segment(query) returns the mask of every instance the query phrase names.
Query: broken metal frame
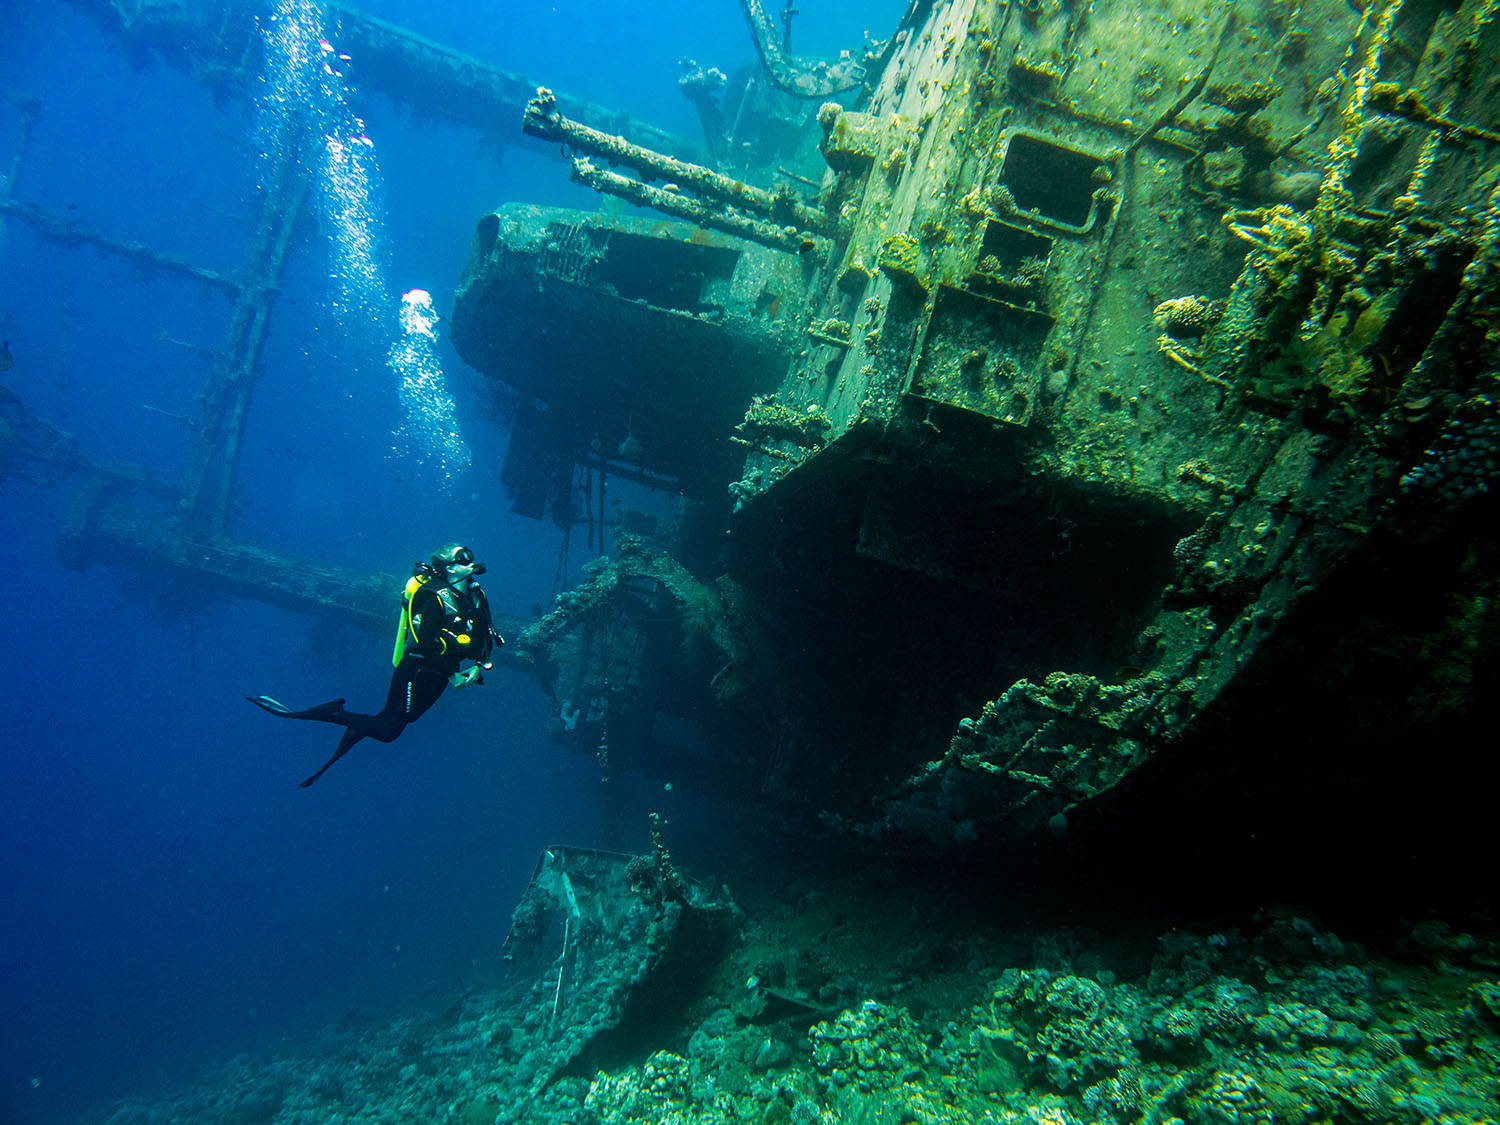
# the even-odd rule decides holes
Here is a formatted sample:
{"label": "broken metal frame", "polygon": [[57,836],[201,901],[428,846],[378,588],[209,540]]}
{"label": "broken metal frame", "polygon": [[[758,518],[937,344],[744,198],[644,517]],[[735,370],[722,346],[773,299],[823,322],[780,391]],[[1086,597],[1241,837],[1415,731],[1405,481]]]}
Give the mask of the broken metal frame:
{"label": "broken metal frame", "polygon": [[[25,426],[8,450],[20,463],[5,465],[5,473],[36,483],[55,484],[71,473],[85,482],[73,502],[60,547],[65,563],[80,568],[105,558],[158,574],[193,573],[232,593],[381,630],[390,628],[390,594],[400,580],[386,575],[365,575],[279,555],[228,537],[235,479],[262,349],[310,182],[304,149],[318,138],[299,135],[293,122],[268,173],[249,255],[236,272],[211,271],[142,243],[115,239],[11,196],[41,106],[22,96],[18,142],[0,186],[0,218],[23,221],[38,237],[63,247],[88,246],[144,270],[178,277],[225,292],[233,301],[230,317],[202,391],[200,416],[189,421],[195,436],[176,487],[133,466],[108,465],[80,455],[74,440],[14,406]],[[453,116],[457,123],[486,128],[472,113],[490,114],[531,90],[524,81],[348,8],[331,4],[345,40],[368,52],[371,73],[398,97],[401,83],[423,72],[437,104],[423,108]],[[257,44],[254,5],[239,4],[206,21],[194,19],[181,5],[146,2],[127,11],[109,0],[75,0],[108,31],[138,46],[172,48],[168,58],[189,59],[201,81],[244,95]],[[685,142],[613,115],[614,126],[656,143],[687,149]],[[131,496],[171,507],[170,515],[155,517],[129,501]]]}
{"label": "broken metal frame", "polygon": [[[804,59],[791,55],[789,49],[790,36],[789,25],[780,37],[761,0],[739,0],[756,48],[769,79],[777,88],[803,98],[826,98],[864,87],[867,72],[880,72],[889,46],[877,45],[864,60],[856,60],[850,51],[844,51],[839,59],[833,62]],[[795,10],[789,3],[782,17],[788,24]]]}
{"label": "broken metal frame", "polygon": [[[116,240],[9,197],[9,187],[24,158],[34,111],[23,108],[23,126],[0,213],[24,221],[37,236],[65,247],[89,246],[145,268],[169,273],[227,292],[234,300],[230,318],[202,392],[199,418],[191,420],[194,439],[174,495],[176,512],[167,523],[143,515],[131,521],[108,490],[95,485],[84,488],[71,516],[64,555],[70,565],[83,566],[94,560],[94,547],[106,547],[108,554],[137,561],[144,568],[192,569],[225,580],[239,593],[253,592],[255,584],[244,582],[256,567],[216,565],[216,556],[247,560],[265,558],[269,600],[285,601],[289,590],[276,591],[270,577],[279,571],[326,575],[328,588],[304,590],[306,606],[317,609],[336,608],[347,598],[339,590],[360,576],[323,570],[315,565],[286,559],[227,539],[237,465],[270,314],[280,289],[292,239],[310,181],[296,137],[289,137],[267,178],[271,187],[263,194],[248,259],[234,275],[202,269],[178,255],[162,253],[142,243]],[[123,477],[118,469],[105,474],[80,461],[77,467],[93,479],[118,483]],[[111,506],[108,514],[94,511],[100,504]],[[107,525],[109,535],[94,534]]]}
{"label": "broken metal frame", "polygon": [[[499,68],[341,3],[325,4],[341,51],[353,55],[359,86],[379,92],[426,115],[477,130],[492,144],[503,146],[520,142],[511,125],[534,92],[534,84],[523,76]],[[254,82],[261,6],[251,0],[228,0],[211,16],[197,14],[195,6],[171,0],[70,0],[109,32],[133,46],[159,52],[162,59],[175,65],[186,63],[199,80],[219,91],[243,98]],[[570,114],[600,123],[640,144],[689,156],[700,148],[684,138],[601,106],[560,95],[560,100]]]}
{"label": "broken metal frame", "polygon": [[[83,567],[102,558],[162,574],[194,573],[233,593],[379,630],[390,628],[390,592],[400,580],[386,575],[364,575],[280,555],[228,538],[236,473],[265,336],[309,183],[296,156],[283,156],[271,170],[248,259],[238,271],[214,271],[142,243],[115,239],[10,195],[25,154],[38,106],[23,100],[18,144],[0,187],[0,219],[24,222],[39,237],[63,247],[88,246],[143,270],[183,278],[224,292],[232,299],[232,313],[199,399],[202,404],[186,464],[176,487],[132,466],[109,465],[81,455],[69,437],[26,414],[27,428],[11,448],[22,463],[5,467],[10,476],[53,485],[72,473],[85,482],[71,508],[60,551],[70,566]],[[476,128],[496,145],[516,142],[515,132],[496,123],[514,121],[535,89],[524,79],[341,4],[329,4],[341,45],[359,58],[361,83],[458,125]],[[157,0],[125,6],[111,0],[72,0],[112,35],[189,67],[200,81],[218,91],[246,97],[258,59],[257,5],[237,0],[210,17],[198,17],[188,6]],[[682,138],[589,103],[560,97],[569,112],[605,123],[618,134],[661,150],[694,154],[698,147]],[[173,509],[166,517],[145,514],[126,498],[133,495]],[[295,154],[300,150],[295,137],[277,151]]]}

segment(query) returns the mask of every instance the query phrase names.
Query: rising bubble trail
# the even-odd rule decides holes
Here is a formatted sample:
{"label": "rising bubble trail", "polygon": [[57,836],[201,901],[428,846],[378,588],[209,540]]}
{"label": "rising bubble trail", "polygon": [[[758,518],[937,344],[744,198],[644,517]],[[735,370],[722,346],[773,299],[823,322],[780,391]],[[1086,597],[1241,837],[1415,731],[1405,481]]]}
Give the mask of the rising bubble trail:
{"label": "rising bubble trail", "polygon": [[[356,340],[388,331],[388,293],[378,251],[382,236],[375,151],[362,120],[349,108],[344,73],[349,59],[329,42],[325,5],[310,0],[277,0],[260,24],[267,55],[257,106],[257,134],[262,189],[273,187],[285,168],[299,168],[307,174],[319,222],[330,238],[328,306],[343,328]],[[416,289],[401,299],[400,335],[387,353],[387,366],[396,379],[404,419],[394,434],[396,454],[439,469],[447,486],[469,465],[472,457],[460,434],[453,399],[446,389],[443,370],[434,348],[437,317],[428,294]]]}
{"label": "rising bubble trail", "polygon": [[445,388],[442,367],[435,352],[437,316],[429,293],[419,288],[403,294],[401,312],[402,337],[391,346],[387,364],[398,377],[404,421],[395,434],[394,453],[433,467],[449,485],[469,467],[473,456],[458,431],[454,401]]}

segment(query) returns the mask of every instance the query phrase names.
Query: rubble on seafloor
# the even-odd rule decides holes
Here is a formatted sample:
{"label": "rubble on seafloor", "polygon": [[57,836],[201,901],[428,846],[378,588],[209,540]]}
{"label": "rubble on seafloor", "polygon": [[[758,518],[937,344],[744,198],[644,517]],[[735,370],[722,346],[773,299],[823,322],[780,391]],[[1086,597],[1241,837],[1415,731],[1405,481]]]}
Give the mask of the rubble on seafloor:
{"label": "rubble on seafloor", "polygon": [[239,1058],[195,1089],[167,1099],[124,1103],[102,1120],[109,1125],[162,1125],[170,1121],[325,1125],[329,1122],[618,1125],[626,1123],[991,1123],[997,1125],[1219,1125],[1396,1122],[1490,1123],[1500,1094],[1500,941],[1464,933],[1432,919],[1410,925],[1379,955],[1291,909],[1266,910],[1244,929],[1133,935],[1067,926],[974,925],[973,904],[907,890],[888,895],[845,879],[798,885],[744,918],[737,945],[654,1022],[641,1023],[597,1065],[551,1069],[559,1044],[578,1041],[551,1023],[554,981],[545,975],[527,986],[504,978],[473,987],[427,1015],[332,1029],[299,1050]]}

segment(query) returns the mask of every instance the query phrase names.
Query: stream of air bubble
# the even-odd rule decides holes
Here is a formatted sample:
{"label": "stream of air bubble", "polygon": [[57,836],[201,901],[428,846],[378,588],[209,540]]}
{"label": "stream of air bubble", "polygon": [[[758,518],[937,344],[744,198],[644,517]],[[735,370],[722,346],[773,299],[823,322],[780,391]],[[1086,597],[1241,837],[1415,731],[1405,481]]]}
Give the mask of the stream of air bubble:
{"label": "stream of air bubble", "polygon": [[[349,60],[327,39],[325,6],[310,0],[277,0],[261,24],[267,59],[256,111],[261,184],[269,189],[284,168],[301,167],[309,173],[310,193],[320,224],[330,235],[328,307],[348,335],[356,339],[391,335],[390,298],[379,256],[382,225],[377,202],[378,168],[373,144],[361,120],[348,106],[343,71]],[[386,354],[386,364],[395,381],[403,418],[392,435],[392,454],[439,473],[447,488],[471,465],[471,453],[463,439],[435,345],[437,316],[428,293],[415,288],[402,296],[398,317],[399,331]]]}

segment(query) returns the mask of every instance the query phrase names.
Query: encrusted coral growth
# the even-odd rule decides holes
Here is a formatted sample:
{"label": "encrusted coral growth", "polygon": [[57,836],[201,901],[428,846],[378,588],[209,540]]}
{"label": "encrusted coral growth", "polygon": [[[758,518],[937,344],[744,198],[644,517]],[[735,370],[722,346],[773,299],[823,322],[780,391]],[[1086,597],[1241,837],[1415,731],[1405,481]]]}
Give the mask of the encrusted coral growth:
{"label": "encrusted coral growth", "polygon": [[1209,1087],[1197,1100],[1196,1120],[1208,1125],[1271,1125],[1273,1117],[1262,1088],[1249,1073],[1237,1070],[1224,1070],[1216,1073]]}
{"label": "encrusted coral growth", "polygon": [[888,1087],[900,1084],[909,1073],[920,1070],[925,1063],[928,1051],[920,1031],[905,1009],[867,1000],[856,1009],[843,1012],[836,1019],[819,1023],[809,1031],[813,1060],[819,1071],[836,1087],[854,1081],[865,1086]]}
{"label": "encrusted coral growth", "polygon": [[1106,992],[1097,982],[1076,976],[1051,977],[1045,970],[1007,970],[994,987],[987,1025],[982,1018],[978,1030],[981,1037],[1008,1045],[1024,1057],[1033,1084],[1061,1093],[1078,1092],[1106,1080],[1118,1081],[1122,1073],[1130,1074],[1141,1062],[1124,1024],[1107,1010]]}
{"label": "encrusted coral growth", "polygon": [[[1283,912],[1249,938],[1231,930],[1204,936],[1177,930],[1162,937],[1147,975],[1123,982],[1102,968],[1087,976],[1075,962],[1094,959],[1074,943],[1038,941],[1037,956],[1055,968],[1007,968],[966,1015],[941,1002],[913,1009],[869,998],[815,1024],[807,1034],[747,1018],[743,970],[727,972],[680,1033],[685,1051],[642,1048],[637,1060],[583,1077],[563,1076],[538,1094],[532,1084],[549,1042],[533,1011],[550,1003],[550,980],[537,996],[473,990],[439,1019],[395,1021],[356,1033],[329,1033],[316,1054],[231,1065],[211,1084],[169,1103],[122,1105],[111,1125],[164,1121],[267,1120],[302,1125],[345,1119],[375,1122],[425,1120],[505,1125],[720,1125],[751,1120],[777,1125],[907,1122],[923,1125],[1292,1125],[1490,1121],[1500,1090],[1500,944],[1428,923],[1413,931],[1406,953],[1422,970],[1376,961],[1300,915]],[[909,957],[881,969],[874,957],[860,972],[879,992],[924,989]],[[762,953],[776,944],[763,933]]]}
{"label": "encrusted coral growth", "polygon": [[1087,795],[1099,793],[1113,785],[1143,753],[1142,738],[1171,720],[1180,699],[1163,695],[1154,673],[1121,685],[1106,685],[1088,675],[1053,672],[1041,683],[1019,680],[998,699],[986,703],[977,717],[960,719],[944,757],[928,763],[901,786],[884,811],[888,828],[931,838],[972,839],[974,809],[989,810],[1002,803],[1027,815],[1039,828]]}
{"label": "encrusted coral growth", "polygon": [[1437,439],[1423,451],[1422,458],[1403,475],[1400,481],[1401,492],[1453,507],[1500,487],[1500,412],[1492,395],[1480,394],[1465,400],[1449,419]]}
{"label": "encrusted coral growth", "polygon": [[1197,295],[1188,295],[1163,302],[1156,306],[1153,314],[1156,325],[1165,333],[1177,339],[1185,339],[1200,336],[1216,323],[1223,312],[1223,302]]}
{"label": "encrusted coral growth", "polygon": [[713,1083],[695,1071],[687,1059],[667,1051],[656,1051],[641,1066],[618,1074],[598,1073],[588,1087],[578,1120],[582,1122],[615,1125],[715,1125],[737,1119],[732,1098],[713,1093]]}
{"label": "encrusted coral growth", "polygon": [[877,265],[897,284],[917,293],[925,292],[928,284],[925,274],[924,258],[918,240],[909,234],[899,233],[889,237],[881,244],[877,258]]}
{"label": "encrusted coral growth", "polygon": [[823,445],[833,424],[824,411],[815,403],[799,411],[781,402],[762,396],[756,396],[735,432],[735,443],[752,447],[768,453],[767,443],[786,442],[806,448],[817,448]]}

